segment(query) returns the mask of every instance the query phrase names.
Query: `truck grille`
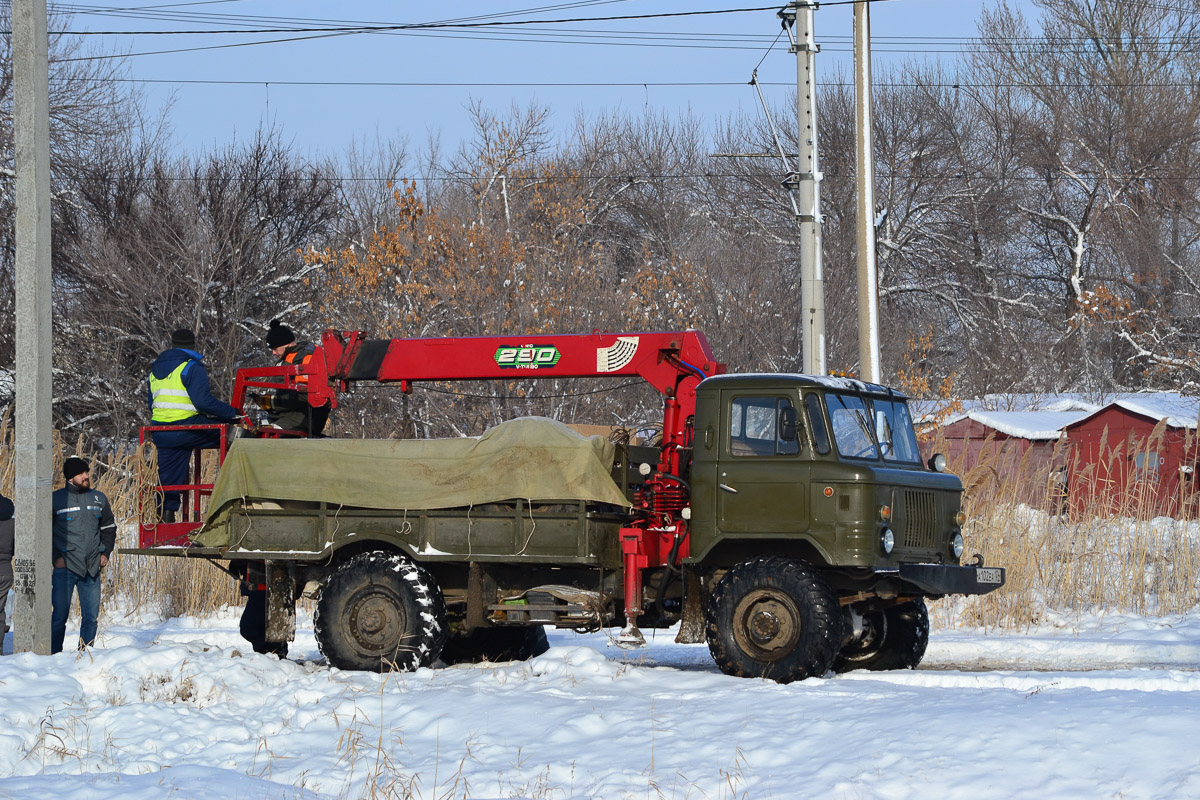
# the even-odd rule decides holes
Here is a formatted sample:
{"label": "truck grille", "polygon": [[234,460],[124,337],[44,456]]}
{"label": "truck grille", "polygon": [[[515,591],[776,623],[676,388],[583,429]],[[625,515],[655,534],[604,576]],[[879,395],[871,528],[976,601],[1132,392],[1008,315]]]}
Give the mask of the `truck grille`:
{"label": "truck grille", "polygon": [[907,548],[932,549],[937,547],[936,500],[935,495],[931,492],[915,490],[904,490],[904,528],[902,538],[902,545]]}

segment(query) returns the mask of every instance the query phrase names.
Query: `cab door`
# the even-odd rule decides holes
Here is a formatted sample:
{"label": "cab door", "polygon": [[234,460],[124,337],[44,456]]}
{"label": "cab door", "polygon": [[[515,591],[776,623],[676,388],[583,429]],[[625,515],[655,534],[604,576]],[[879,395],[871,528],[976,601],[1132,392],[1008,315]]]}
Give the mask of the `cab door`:
{"label": "cab door", "polygon": [[791,396],[785,391],[747,393],[743,390],[730,389],[721,392],[723,427],[717,465],[717,524],[724,534],[791,534],[808,529],[808,489],[811,467],[795,422],[797,410]]}

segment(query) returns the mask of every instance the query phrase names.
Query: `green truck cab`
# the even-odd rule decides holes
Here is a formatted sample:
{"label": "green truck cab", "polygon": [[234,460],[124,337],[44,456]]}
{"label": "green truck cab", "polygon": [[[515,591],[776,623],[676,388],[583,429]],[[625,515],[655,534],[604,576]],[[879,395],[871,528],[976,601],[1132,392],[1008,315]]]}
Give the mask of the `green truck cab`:
{"label": "green truck cab", "polygon": [[725,670],[739,674],[791,672],[796,676],[818,674],[825,670],[912,668],[921,661],[929,635],[925,598],[990,592],[1005,583],[1004,569],[960,565],[963,549],[960,479],[923,464],[906,398],[891,388],[849,379],[779,374],[719,375],[701,382],[697,390],[695,447],[692,456],[691,548],[687,562],[708,576],[707,635],[715,657]]}

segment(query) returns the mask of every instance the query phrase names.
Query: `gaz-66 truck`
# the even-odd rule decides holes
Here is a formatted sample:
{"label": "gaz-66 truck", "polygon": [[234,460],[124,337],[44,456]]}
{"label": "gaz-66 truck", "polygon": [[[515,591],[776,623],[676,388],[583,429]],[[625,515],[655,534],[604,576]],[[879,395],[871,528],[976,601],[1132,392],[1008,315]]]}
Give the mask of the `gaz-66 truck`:
{"label": "gaz-66 truck", "polygon": [[727,674],[790,682],[834,670],[914,668],[922,659],[928,640],[927,598],[992,592],[1006,581],[1003,568],[963,564],[961,481],[945,472],[941,456],[923,464],[905,396],[892,389],[851,379],[790,374],[726,374],[699,331],[436,339],[369,339],[361,332],[327,331],[307,364],[240,370],[232,402],[241,409],[257,394],[297,388],[312,406],[333,403],[357,381],[394,383],[407,392],[415,381],[637,376],[652,384],[665,398],[661,440],[645,446],[581,436],[551,419],[522,418],[499,425],[477,438],[411,441],[283,438],[262,430],[231,438],[215,483],[183,486],[185,521],[141,524],[138,553],[211,560],[267,592],[266,640],[283,643],[294,637],[296,600],[315,596],[314,635],[330,665],[348,669],[413,669],[442,660],[528,657],[544,639],[544,625],[585,630],[620,625],[618,644],[643,644],[641,628],[679,625],[678,641],[706,642],[718,667]]}

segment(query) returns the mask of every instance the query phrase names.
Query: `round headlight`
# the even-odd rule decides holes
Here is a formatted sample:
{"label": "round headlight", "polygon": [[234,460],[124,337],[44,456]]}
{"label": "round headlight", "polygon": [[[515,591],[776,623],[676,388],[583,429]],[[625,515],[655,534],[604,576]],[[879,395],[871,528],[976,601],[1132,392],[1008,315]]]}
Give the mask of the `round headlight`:
{"label": "round headlight", "polygon": [[964,549],[964,541],[961,533],[955,532],[951,541],[951,547],[953,554],[956,559],[960,558]]}
{"label": "round headlight", "polygon": [[895,538],[891,528],[884,528],[882,533],[880,542],[882,550],[885,554],[889,554],[894,550]]}
{"label": "round headlight", "polygon": [[930,469],[936,472],[946,472],[947,462],[945,454],[937,453],[929,460],[928,465]]}

